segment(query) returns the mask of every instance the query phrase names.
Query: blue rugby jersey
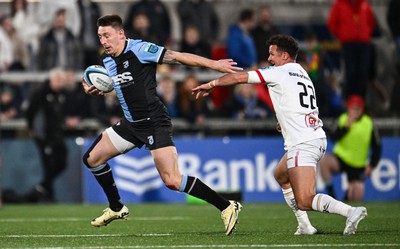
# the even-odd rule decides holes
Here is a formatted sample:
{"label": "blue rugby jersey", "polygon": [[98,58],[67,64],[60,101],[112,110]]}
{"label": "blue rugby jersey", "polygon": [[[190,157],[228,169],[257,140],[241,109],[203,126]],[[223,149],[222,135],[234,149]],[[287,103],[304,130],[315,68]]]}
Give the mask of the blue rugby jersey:
{"label": "blue rugby jersey", "polygon": [[161,64],[166,50],[165,48],[146,41],[130,39],[127,39],[123,53],[117,57],[105,54],[103,58],[103,63],[113,81],[114,87],[125,117],[130,122],[138,124],[142,121],[149,121],[152,123],[156,122],[160,119],[165,118],[169,119],[164,105],[157,96],[156,91],[157,84],[156,79],[156,75],[157,63]]}

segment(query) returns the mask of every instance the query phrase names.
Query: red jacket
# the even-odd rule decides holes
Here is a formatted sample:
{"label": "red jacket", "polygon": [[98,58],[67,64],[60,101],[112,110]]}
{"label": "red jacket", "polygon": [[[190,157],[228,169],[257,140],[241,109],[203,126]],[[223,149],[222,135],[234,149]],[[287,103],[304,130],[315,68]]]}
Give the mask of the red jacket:
{"label": "red jacket", "polygon": [[371,38],[375,25],[375,20],[373,12],[371,7],[367,0],[336,0],[332,7],[329,17],[328,22],[328,26],[330,30],[337,38],[341,42],[369,42]]}

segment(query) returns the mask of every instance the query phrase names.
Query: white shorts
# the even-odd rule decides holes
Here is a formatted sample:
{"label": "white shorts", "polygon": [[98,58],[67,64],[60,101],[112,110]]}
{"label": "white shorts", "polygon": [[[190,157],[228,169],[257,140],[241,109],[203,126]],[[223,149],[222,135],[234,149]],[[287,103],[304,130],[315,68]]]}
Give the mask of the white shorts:
{"label": "white shorts", "polygon": [[125,153],[134,148],[135,148],[135,145],[132,143],[126,140],[116,133],[112,127],[110,127],[105,130],[107,133],[112,143],[115,147],[120,153]]}
{"label": "white shorts", "polygon": [[324,156],[327,146],[327,142],[326,138],[321,138],[302,143],[294,146],[288,149],[287,154],[287,167],[289,168],[301,166],[312,166],[316,167],[319,160]]}

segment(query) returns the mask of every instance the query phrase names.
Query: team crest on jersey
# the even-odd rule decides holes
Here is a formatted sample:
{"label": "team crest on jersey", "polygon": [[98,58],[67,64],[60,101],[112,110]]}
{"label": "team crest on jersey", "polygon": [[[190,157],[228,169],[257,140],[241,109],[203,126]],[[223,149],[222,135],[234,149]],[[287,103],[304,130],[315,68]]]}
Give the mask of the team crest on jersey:
{"label": "team crest on jersey", "polygon": [[150,146],[151,145],[154,143],[154,139],[153,136],[148,136],[147,138],[149,142]]}
{"label": "team crest on jersey", "polygon": [[158,51],[159,47],[153,44],[149,44],[146,48],[145,51],[151,53],[156,53]]}
{"label": "team crest on jersey", "polygon": [[129,67],[129,61],[124,61],[123,64],[123,66],[125,69]]}

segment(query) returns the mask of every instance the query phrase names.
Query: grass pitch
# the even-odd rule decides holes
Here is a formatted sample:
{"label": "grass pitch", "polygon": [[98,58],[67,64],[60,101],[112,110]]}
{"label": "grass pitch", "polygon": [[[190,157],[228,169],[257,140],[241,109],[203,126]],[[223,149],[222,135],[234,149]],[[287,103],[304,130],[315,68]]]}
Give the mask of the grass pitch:
{"label": "grass pitch", "polygon": [[95,228],[90,225],[90,220],[100,215],[105,205],[4,205],[0,210],[0,248],[89,248],[93,249],[108,248],[302,248],[400,248],[400,202],[364,203],[368,210],[368,217],[360,222],[357,233],[352,236],[342,236],[346,218],[336,215],[330,215],[314,212],[309,212],[309,216],[313,224],[318,230],[319,234],[311,236],[293,236],[296,229],[296,222],[293,214],[286,204],[256,204],[244,203],[236,231],[230,236],[225,236],[223,224],[218,210],[210,205],[198,204],[150,204],[128,205],[131,213],[127,221],[117,220],[105,227]]}

